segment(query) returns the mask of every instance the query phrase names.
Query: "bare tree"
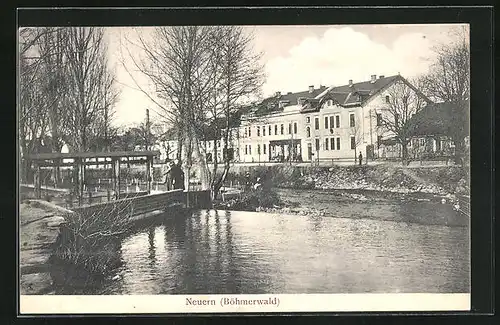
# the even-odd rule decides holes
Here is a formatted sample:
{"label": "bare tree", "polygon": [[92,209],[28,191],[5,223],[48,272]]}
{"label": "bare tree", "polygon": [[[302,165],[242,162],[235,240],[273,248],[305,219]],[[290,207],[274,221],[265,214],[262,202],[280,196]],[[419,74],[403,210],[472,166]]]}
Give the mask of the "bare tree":
{"label": "bare tree", "polygon": [[452,118],[451,124],[453,125],[449,134],[455,145],[455,152],[458,163],[464,152],[464,139],[468,135],[469,111],[470,85],[470,46],[468,40],[468,33],[464,26],[453,31],[451,36],[455,40],[450,44],[443,44],[435,49],[437,56],[435,61],[431,68],[431,73],[423,77],[423,91],[433,100],[437,102],[448,102],[452,103],[455,111],[451,114]]}
{"label": "bare tree", "polygon": [[31,163],[26,159],[26,155],[35,152],[37,148],[37,141],[45,134],[48,127],[46,110],[44,109],[45,101],[42,91],[42,82],[37,75],[37,82],[32,82],[33,78],[32,73],[39,73],[35,70],[27,71],[24,69],[31,69],[27,65],[25,58],[21,57],[20,62],[20,87],[22,90],[19,95],[19,101],[18,105],[19,109],[19,128],[19,139],[21,159],[21,175],[22,181],[27,181],[27,177],[29,172]]}
{"label": "bare tree", "polygon": [[203,110],[198,109],[200,104],[205,96],[211,77],[207,74],[209,61],[209,36],[211,31],[211,27],[189,26],[181,27],[161,27],[155,28],[149,40],[138,32],[138,45],[129,40],[130,44],[138,46],[145,56],[141,58],[132,55],[127,47],[129,57],[135,66],[149,81],[153,87],[153,91],[147,89],[139,84],[124,62],[124,65],[139,89],[157,105],[160,117],[174,125],[177,132],[178,148],[179,146],[178,156],[183,163],[186,174],[185,182],[188,187],[190,171],[194,161],[200,162],[197,137],[200,121],[204,120]]}
{"label": "bare tree", "polygon": [[407,163],[408,153],[408,144],[411,138],[411,129],[409,121],[415,113],[416,113],[430,101],[405,79],[401,78],[392,85],[387,91],[389,98],[388,102],[381,110],[375,113],[379,113],[381,125],[377,128],[382,132],[380,133],[393,136],[395,140],[401,147],[401,157],[403,165]]}
{"label": "bare tree", "polygon": [[[240,26],[226,26],[214,28],[213,39],[211,43],[216,45],[211,47],[213,63],[210,67],[216,71],[210,74],[215,77],[206,102],[208,109],[208,115],[216,130],[216,137],[213,141],[214,154],[212,169],[209,173],[210,181],[213,197],[216,197],[228,174],[231,162],[229,146],[239,136],[239,132],[235,125],[242,107],[242,103],[259,93],[263,82],[263,67],[260,63],[261,55],[254,52],[252,46],[253,35],[246,33]],[[223,165],[221,174],[218,171],[218,158],[216,140],[222,140]]]}
{"label": "bare tree", "polygon": [[110,109],[113,105],[117,95],[113,87],[115,79],[108,67],[106,55],[106,47],[103,40],[104,32],[102,28],[88,27],[75,27],[67,29],[68,37],[64,50],[67,60],[67,71],[68,85],[70,89],[66,104],[64,119],[67,142],[74,150],[85,151],[89,149],[89,140],[94,136],[93,132],[100,129],[94,127],[99,118],[105,115],[105,111]]}

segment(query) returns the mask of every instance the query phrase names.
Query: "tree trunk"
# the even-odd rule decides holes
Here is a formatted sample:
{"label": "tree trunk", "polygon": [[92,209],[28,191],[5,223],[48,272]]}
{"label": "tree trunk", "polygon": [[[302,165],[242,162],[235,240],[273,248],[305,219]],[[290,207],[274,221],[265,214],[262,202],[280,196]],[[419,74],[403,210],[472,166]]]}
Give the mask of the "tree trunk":
{"label": "tree trunk", "polygon": [[408,165],[407,163],[408,157],[408,149],[406,141],[405,143],[402,143],[402,165],[404,166]]}
{"label": "tree trunk", "polygon": [[454,162],[458,165],[462,165],[463,163],[464,148],[463,141],[458,137],[454,137],[453,141],[455,145]]}

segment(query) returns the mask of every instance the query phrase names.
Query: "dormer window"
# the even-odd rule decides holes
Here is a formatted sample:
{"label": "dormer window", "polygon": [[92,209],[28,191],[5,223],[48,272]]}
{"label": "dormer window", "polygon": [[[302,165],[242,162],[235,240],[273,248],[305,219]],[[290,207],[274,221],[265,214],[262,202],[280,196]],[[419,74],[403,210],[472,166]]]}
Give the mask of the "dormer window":
{"label": "dormer window", "polygon": [[386,103],[390,103],[390,96],[388,95],[385,96],[385,101]]}

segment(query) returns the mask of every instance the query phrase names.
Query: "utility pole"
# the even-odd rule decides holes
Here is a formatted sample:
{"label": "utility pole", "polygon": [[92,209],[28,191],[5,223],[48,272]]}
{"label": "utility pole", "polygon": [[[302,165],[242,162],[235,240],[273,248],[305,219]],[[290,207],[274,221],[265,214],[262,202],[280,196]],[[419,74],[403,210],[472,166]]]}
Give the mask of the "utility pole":
{"label": "utility pole", "polygon": [[108,107],[105,98],[105,115],[104,132],[105,150],[105,151],[109,152],[109,148],[108,133]]}
{"label": "utility pole", "polygon": [[150,124],[149,113],[149,109],[146,109],[146,150],[149,150],[150,132]]}

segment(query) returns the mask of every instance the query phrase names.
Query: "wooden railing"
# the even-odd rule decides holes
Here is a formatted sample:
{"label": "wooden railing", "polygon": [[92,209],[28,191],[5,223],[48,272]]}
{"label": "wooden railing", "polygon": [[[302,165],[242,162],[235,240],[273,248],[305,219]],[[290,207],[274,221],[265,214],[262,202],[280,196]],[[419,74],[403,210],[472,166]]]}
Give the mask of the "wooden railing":
{"label": "wooden railing", "polygon": [[179,189],[156,194],[143,195],[134,197],[130,197],[117,200],[73,208],[73,212],[78,212],[86,214],[102,213],[111,213],[113,210],[118,211],[122,211],[128,215],[133,216],[159,210],[166,210],[174,204],[181,204],[188,207],[195,208],[210,208],[211,206],[210,191],[201,191],[185,192]]}
{"label": "wooden railing", "polygon": [[164,210],[174,203],[178,203],[185,204],[186,196],[182,190],[167,191],[169,192],[132,197],[90,205],[73,208],[73,211],[83,213],[83,214],[104,213],[110,213],[114,210],[122,211],[132,216],[158,210]]}

